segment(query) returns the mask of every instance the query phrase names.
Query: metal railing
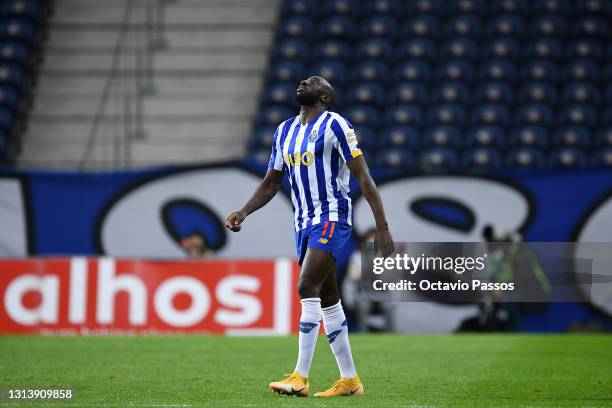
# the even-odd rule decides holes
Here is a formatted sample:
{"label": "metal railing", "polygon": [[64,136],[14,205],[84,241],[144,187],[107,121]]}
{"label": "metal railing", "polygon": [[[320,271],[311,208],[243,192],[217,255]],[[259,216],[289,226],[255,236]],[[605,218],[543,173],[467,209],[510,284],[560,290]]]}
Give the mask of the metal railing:
{"label": "metal railing", "polygon": [[115,169],[130,168],[132,144],[135,140],[141,140],[146,137],[144,125],[144,98],[155,93],[154,76],[154,56],[155,50],[165,45],[163,38],[164,0],[127,0],[121,22],[116,42],[114,46],[110,66],[106,76],[98,105],[92,123],[85,148],[79,164],[79,170],[88,170],[92,163],[108,163],[107,167]]}

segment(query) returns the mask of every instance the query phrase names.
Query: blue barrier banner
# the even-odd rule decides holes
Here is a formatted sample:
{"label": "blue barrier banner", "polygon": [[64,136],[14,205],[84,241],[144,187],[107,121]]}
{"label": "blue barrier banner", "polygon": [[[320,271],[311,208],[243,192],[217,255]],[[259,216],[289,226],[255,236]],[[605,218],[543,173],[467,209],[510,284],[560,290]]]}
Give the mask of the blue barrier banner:
{"label": "blue barrier banner", "polygon": [[[265,167],[251,162],[234,162],[200,166],[160,168],[150,170],[100,173],[52,172],[3,170],[0,174],[0,257],[76,255],[107,255],[115,257],[180,258],[187,256],[181,245],[181,238],[198,231],[219,258],[269,258],[295,256],[294,232],[292,228],[292,207],[287,180],[284,181],[282,192],[265,207],[245,220],[241,233],[231,233],[224,228],[225,217],[232,211],[240,208],[253,192],[265,171]],[[525,241],[560,242],[612,242],[612,170],[596,170],[553,172],[511,172],[494,176],[401,174],[379,170],[372,172],[384,203],[394,240],[404,242],[476,242],[482,240],[484,228],[493,225],[500,230],[520,234]],[[354,239],[338,260],[339,270],[343,270],[356,246],[358,237],[373,227],[374,223],[367,203],[352,179]],[[543,322],[533,323],[542,328]]]}

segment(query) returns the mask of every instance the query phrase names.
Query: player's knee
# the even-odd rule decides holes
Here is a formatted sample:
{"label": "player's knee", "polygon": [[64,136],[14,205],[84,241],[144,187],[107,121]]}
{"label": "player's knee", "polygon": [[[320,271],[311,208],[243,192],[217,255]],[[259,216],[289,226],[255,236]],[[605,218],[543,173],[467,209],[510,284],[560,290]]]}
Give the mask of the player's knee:
{"label": "player's knee", "polygon": [[321,307],[324,308],[336,305],[339,301],[340,300],[338,294],[327,294],[321,293],[320,298],[321,296]]}
{"label": "player's knee", "polygon": [[306,279],[300,278],[298,281],[297,287],[298,293],[301,299],[319,297],[320,293],[319,288],[311,282]]}

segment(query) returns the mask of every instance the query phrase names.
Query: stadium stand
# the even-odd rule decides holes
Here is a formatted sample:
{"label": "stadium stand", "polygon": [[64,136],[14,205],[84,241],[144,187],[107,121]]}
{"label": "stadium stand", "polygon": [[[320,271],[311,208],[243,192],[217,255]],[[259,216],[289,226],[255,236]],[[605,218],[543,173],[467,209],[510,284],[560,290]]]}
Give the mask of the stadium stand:
{"label": "stadium stand", "polygon": [[[45,62],[41,67],[35,101],[18,164],[22,167],[108,169],[227,160],[244,157],[258,107],[257,102],[266,73],[268,51],[273,40],[279,0],[220,1],[184,0],[56,0],[54,16],[50,22]],[[290,65],[278,72],[290,83],[297,74]],[[269,104],[282,97],[281,89],[270,94]],[[105,88],[111,89],[105,98]]]}
{"label": "stadium stand", "polygon": [[53,2],[49,0],[5,0],[0,3],[0,164],[5,165],[14,163],[16,157],[20,152],[22,144],[22,135],[26,128],[29,111],[32,105],[33,91],[37,83],[39,65],[43,59],[44,43],[47,37],[48,19],[53,9]]}
{"label": "stadium stand", "polygon": [[460,171],[479,172],[508,168],[523,169],[555,169],[612,166],[612,39],[611,34],[612,2],[608,0],[447,0],[325,0],[284,0],[274,46],[270,55],[270,71],[260,103],[261,114],[250,147],[263,152],[270,147],[266,135],[279,121],[295,114],[297,108],[291,100],[299,78],[317,74],[328,78],[336,87],[339,97],[335,109],[351,120],[374,165],[430,172]]}

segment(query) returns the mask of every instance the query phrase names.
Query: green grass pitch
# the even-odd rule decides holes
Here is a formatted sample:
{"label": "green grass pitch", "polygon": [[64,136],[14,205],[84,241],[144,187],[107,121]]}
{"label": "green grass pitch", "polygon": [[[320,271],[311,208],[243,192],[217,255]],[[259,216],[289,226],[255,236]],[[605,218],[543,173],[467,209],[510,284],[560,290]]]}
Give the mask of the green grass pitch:
{"label": "green grass pitch", "polygon": [[[81,337],[0,336],[0,389],[17,388],[71,388],[76,391],[73,403],[10,403],[5,399],[0,402],[1,406],[122,406],[143,407],[147,406],[290,407],[354,406],[371,407],[612,407],[612,335],[351,335],[351,341],[357,367],[366,388],[365,396],[327,399],[286,397],[268,391],[268,383],[293,370],[297,349],[297,337],[139,336]],[[327,388],[338,376],[336,364],[325,338],[320,336],[310,376],[312,393]]]}

